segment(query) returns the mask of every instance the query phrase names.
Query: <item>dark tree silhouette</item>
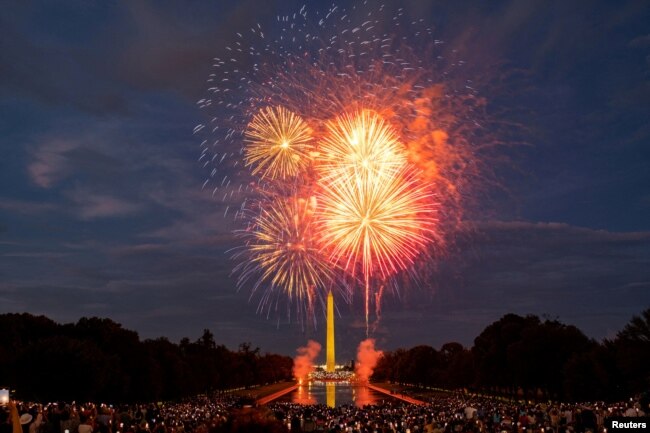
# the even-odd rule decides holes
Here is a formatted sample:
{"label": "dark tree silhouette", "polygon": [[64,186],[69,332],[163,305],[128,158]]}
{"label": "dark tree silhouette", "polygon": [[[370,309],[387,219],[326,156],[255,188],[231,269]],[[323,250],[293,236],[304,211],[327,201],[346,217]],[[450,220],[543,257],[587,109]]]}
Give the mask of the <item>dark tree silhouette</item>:
{"label": "dark tree silhouette", "polygon": [[468,387],[474,384],[475,380],[475,371],[474,364],[471,352],[459,343],[455,342],[443,344],[439,352],[440,363],[441,367],[438,374],[439,379],[436,384],[440,386],[451,388]]}
{"label": "dark tree silhouette", "polygon": [[576,327],[560,323],[557,319],[543,321],[537,316],[521,316],[510,314],[487,326],[474,342],[470,351],[458,343],[446,343],[437,351],[429,346],[417,346],[408,350],[402,349],[384,353],[375,370],[374,379],[421,385],[430,385],[452,389],[468,387],[489,392],[545,399],[594,400],[618,400],[650,389],[650,310],[646,310],[639,316],[635,316],[613,341],[596,342],[588,338]]}
{"label": "dark tree silhouette", "polygon": [[156,401],[179,398],[216,390],[289,380],[291,376],[292,358],[270,354],[260,355],[259,349],[252,349],[249,343],[243,343],[237,353],[216,343],[212,332],[207,328],[194,344],[186,337],[177,345],[164,338],[140,341],[137,333],[126,329],[109,319],[83,318],[74,324],[59,325],[45,317],[26,314],[5,314],[0,316],[0,382],[16,390],[19,398],[41,401],[64,400],[108,400],[116,403],[130,401]]}
{"label": "dark tree silhouette", "polygon": [[511,371],[513,355],[508,356],[508,348],[522,339],[522,332],[528,328],[539,324],[539,318],[533,316],[523,317],[513,314],[507,314],[498,321],[488,326],[474,341],[473,353],[476,367],[478,383],[493,389],[500,388],[506,388],[511,392],[516,389],[516,380]]}
{"label": "dark tree silhouette", "polygon": [[642,312],[640,316],[633,316],[630,322],[625,326],[623,330],[618,333],[618,339],[645,344],[650,344],[650,307]]}
{"label": "dark tree silhouette", "polygon": [[620,374],[620,380],[624,383],[626,388],[634,392],[650,391],[650,307],[642,312],[640,316],[633,316],[631,320],[617,336],[613,343],[608,347],[615,352],[616,368]]}

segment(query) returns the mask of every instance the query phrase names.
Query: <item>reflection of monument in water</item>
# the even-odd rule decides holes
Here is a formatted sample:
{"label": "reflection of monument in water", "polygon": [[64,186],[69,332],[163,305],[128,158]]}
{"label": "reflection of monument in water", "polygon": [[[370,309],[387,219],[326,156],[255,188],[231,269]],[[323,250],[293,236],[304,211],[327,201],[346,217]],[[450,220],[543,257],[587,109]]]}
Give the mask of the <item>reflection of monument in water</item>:
{"label": "reflection of monument in water", "polygon": [[336,407],[336,386],[335,382],[328,382],[325,384],[326,388],[326,404],[327,406],[332,408]]}

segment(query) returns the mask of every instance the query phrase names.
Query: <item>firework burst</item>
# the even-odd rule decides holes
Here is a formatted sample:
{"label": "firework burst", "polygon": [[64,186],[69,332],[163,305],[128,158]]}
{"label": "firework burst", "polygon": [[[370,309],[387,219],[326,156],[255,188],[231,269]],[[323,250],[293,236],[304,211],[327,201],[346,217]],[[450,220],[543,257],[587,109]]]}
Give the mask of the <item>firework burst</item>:
{"label": "firework burst", "polygon": [[332,261],[353,274],[359,270],[365,275],[373,275],[378,273],[385,278],[412,265],[414,259],[436,236],[436,205],[429,188],[421,182],[416,173],[406,165],[389,176],[373,177],[365,181],[357,177],[345,177],[327,182],[323,187],[319,196],[321,203],[318,208],[319,236]]}
{"label": "firework burst", "polygon": [[[403,10],[363,4],[345,9],[334,5],[325,11],[309,12],[305,6],[295,14],[278,16],[275,25],[265,29],[259,24],[239,34],[214,61],[214,73],[209,76],[209,94],[197,103],[209,116],[209,120],[194,129],[202,138],[200,160],[210,173],[204,184],[231,206],[242,203],[238,212],[247,227],[239,232],[245,244],[236,253],[240,287],[252,284],[252,294],[260,295],[259,310],[269,312],[285,298],[306,316],[311,315],[323,290],[346,278],[348,291],[364,286],[366,322],[371,298],[378,309],[384,286],[396,290],[398,274],[414,275],[418,262],[430,268],[432,260],[419,260],[439,257],[460,228],[473,188],[487,184],[481,162],[490,146],[483,109],[485,102],[470,82],[453,78],[464,63],[421,21],[408,20]],[[373,297],[369,292],[371,283],[378,287]]]}
{"label": "firework burst", "polygon": [[362,180],[372,182],[371,178],[378,178],[389,176],[404,165],[406,158],[403,146],[399,143],[398,138],[393,129],[376,113],[370,110],[361,110],[351,114],[344,114],[331,121],[327,122],[327,133],[320,143],[318,168],[324,182],[341,178],[358,177]]}
{"label": "firework burst", "polygon": [[245,134],[247,144],[244,153],[245,166],[252,166],[252,175],[258,175],[262,178],[277,179],[286,179],[294,176],[305,169],[309,165],[311,152],[313,151],[311,129],[299,116],[282,107],[263,107],[253,118],[249,124]]}
{"label": "firework burst", "polygon": [[264,204],[251,220],[248,228],[237,233],[245,242],[244,247],[235,254],[236,258],[243,257],[242,261],[234,270],[240,274],[239,285],[243,285],[250,280],[254,281],[252,295],[261,290],[258,311],[262,312],[266,308],[267,314],[278,305],[275,301],[286,297],[301,320],[312,316],[315,301],[324,299],[322,295],[330,288],[334,272],[331,265],[322,253],[314,238],[314,213],[317,199],[293,196],[286,198],[280,198]]}

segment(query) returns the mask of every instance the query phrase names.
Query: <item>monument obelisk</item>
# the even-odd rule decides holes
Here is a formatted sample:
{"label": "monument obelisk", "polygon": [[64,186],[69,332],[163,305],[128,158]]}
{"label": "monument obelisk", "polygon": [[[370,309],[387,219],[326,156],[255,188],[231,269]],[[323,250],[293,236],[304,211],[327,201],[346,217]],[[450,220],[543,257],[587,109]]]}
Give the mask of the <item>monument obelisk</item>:
{"label": "monument obelisk", "polygon": [[330,290],[327,299],[327,320],[326,357],[326,372],[335,372],[335,343],[334,320],[334,307],[333,296]]}

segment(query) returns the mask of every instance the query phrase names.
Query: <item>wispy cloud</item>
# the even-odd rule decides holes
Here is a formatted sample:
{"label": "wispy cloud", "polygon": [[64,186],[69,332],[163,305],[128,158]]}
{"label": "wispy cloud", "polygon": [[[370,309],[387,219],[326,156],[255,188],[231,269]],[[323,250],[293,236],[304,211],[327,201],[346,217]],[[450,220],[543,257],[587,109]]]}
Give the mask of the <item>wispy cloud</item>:
{"label": "wispy cloud", "polygon": [[33,182],[37,185],[43,188],[50,188],[57,182],[65,178],[72,172],[73,168],[65,153],[78,147],[79,143],[76,141],[71,141],[60,139],[55,139],[40,144],[31,152],[32,160],[27,166],[27,170]]}
{"label": "wispy cloud", "polygon": [[133,215],[143,210],[143,206],[117,197],[107,195],[97,194],[89,190],[81,188],[78,188],[66,194],[74,205],[79,215],[83,219],[92,219],[99,218],[128,216]]}

